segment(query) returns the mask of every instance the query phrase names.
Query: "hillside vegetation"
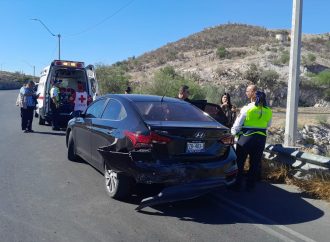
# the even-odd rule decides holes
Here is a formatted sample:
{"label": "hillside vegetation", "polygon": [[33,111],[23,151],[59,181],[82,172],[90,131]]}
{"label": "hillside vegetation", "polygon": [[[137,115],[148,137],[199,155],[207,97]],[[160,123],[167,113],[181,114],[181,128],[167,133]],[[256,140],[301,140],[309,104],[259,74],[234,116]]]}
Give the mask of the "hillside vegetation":
{"label": "hillside vegetation", "polygon": [[[138,57],[132,57],[109,66],[97,65],[97,73],[103,93],[123,91],[127,85],[132,85],[135,93],[148,93],[171,96],[175,96],[178,86],[185,83],[192,87],[195,98],[205,98],[213,102],[218,102],[220,94],[225,91],[231,93],[234,101],[238,106],[246,102],[244,96],[246,84],[254,83],[266,92],[273,106],[286,106],[286,101],[290,51],[289,30],[269,30],[260,27],[240,24],[227,24],[206,29],[202,31],[144,54]],[[329,72],[330,62],[330,35],[325,33],[320,35],[303,35],[302,42],[300,100],[300,106],[312,106],[316,104],[326,106],[330,100]],[[277,40],[278,33],[284,35],[284,40]]]}
{"label": "hillside vegetation", "polygon": [[20,88],[23,84],[25,80],[30,79],[28,80],[33,80],[33,77],[29,75],[21,74],[20,72],[16,72],[12,73],[12,72],[1,71],[0,74],[0,90],[16,89]]}

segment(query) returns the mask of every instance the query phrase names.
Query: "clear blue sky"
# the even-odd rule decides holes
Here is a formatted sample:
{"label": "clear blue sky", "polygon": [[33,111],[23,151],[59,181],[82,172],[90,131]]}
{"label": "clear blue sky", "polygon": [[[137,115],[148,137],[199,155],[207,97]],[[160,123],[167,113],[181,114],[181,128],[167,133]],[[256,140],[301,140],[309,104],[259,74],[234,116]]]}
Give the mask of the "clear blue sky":
{"label": "clear blue sky", "polygon": [[[50,34],[39,22],[30,20],[34,18],[41,19],[55,35],[61,33],[61,59],[84,61],[88,64],[102,63],[109,64],[156,49],[168,43],[173,42],[209,27],[231,22],[256,25],[272,29],[284,28],[291,29],[292,0],[96,0],[92,1],[87,0],[0,0],[0,21],[1,25],[0,50],[0,64],[2,70],[11,71],[22,71],[27,74],[33,74],[33,65],[36,69],[36,75],[39,75],[42,68],[58,57],[58,39]],[[303,33],[322,33],[329,32],[330,14],[330,0],[304,0],[303,17]]]}

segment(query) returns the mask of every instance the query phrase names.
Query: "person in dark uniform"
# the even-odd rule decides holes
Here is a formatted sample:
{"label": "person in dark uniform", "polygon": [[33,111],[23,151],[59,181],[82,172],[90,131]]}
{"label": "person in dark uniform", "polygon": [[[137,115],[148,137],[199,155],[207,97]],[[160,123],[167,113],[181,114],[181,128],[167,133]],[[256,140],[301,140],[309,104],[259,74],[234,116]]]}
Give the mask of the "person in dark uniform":
{"label": "person in dark uniform", "polygon": [[253,190],[256,182],[261,172],[261,161],[266,141],[267,134],[266,133],[267,128],[271,125],[272,115],[272,111],[267,105],[265,92],[257,91],[254,85],[247,86],[246,94],[251,101],[251,103],[243,107],[239,115],[235,121],[231,131],[232,134],[238,136],[238,140],[236,146],[238,173],[236,182],[233,188],[238,191],[241,189],[242,183],[244,164],[248,155],[250,158],[250,165],[246,182],[246,190],[249,191]]}
{"label": "person in dark uniform", "polygon": [[187,102],[191,102],[191,100],[189,98],[190,93],[189,91],[189,87],[186,85],[182,85],[179,90],[178,97],[178,98]]}
{"label": "person in dark uniform", "polygon": [[52,112],[52,130],[60,130],[59,125],[59,116],[60,98],[60,91],[59,87],[61,82],[60,80],[55,80],[52,87],[50,91],[50,108]]}

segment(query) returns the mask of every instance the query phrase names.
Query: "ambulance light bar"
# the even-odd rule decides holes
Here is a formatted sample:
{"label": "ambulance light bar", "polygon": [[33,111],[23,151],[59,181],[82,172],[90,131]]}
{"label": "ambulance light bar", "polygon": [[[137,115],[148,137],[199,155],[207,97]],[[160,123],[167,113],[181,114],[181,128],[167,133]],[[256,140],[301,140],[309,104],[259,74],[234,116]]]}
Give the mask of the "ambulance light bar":
{"label": "ambulance light bar", "polygon": [[63,61],[57,60],[55,61],[54,62],[54,66],[62,66],[69,67],[84,68],[84,62],[67,61]]}

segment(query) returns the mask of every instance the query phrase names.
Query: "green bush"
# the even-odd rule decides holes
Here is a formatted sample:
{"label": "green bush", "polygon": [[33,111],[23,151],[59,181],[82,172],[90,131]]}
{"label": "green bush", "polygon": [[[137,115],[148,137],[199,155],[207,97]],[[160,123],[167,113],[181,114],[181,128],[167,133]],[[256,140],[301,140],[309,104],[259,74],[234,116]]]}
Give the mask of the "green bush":
{"label": "green bush", "polygon": [[120,64],[117,64],[112,66],[100,65],[96,65],[96,74],[99,82],[100,92],[101,94],[112,93],[124,93],[124,91],[129,84],[129,79],[130,77],[128,76],[124,66]]}
{"label": "green bush", "polygon": [[330,88],[330,70],[326,70],[319,73],[320,74],[315,75],[314,79],[316,80],[318,84],[324,86],[328,88]]}
{"label": "green bush", "polygon": [[285,65],[289,64],[290,59],[290,55],[289,51],[283,51],[279,57],[275,59],[273,59],[272,64],[275,65]]}
{"label": "green bush", "polygon": [[226,49],[225,47],[218,47],[216,53],[217,57],[221,59],[224,59],[229,57],[229,53]]}
{"label": "green bush", "polygon": [[150,94],[156,95],[173,97],[177,97],[180,86],[185,85],[189,86],[189,89],[191,94],[190,99],[205,99],[205,95],[204,91],[199,84],[194,81],[190,79],[185,78],[177,73],[174,68],[170,66],[166,66],[166,67],[161,69],[157,72],[154,75],[153,81],[149,84],[144,85],[141,89],[141,93]]}
{"label": "green bush", "polygon": [[314,83],[318,86],[320,86],[325,89],[324,90],[323,94],[326,101],[330,101],[330,70],[325,70],[314,76],[313,81],[314,79]]}
{"label": "green bush", "polygon": [[274,70],[261,70],[260,73],[260,78],[259,83],[261,87],[270,87],[274,86],[279,78],[279,74]]}
{"label": "green bush", "polygon": [[254,83],[255,84],[259,81],[260,77],[260,72],[256,64],[252,63],[254,64],[249,65],[248,69],[247,69],[243,75],[244,78]]}
{"label": "green bush", "polygon": [[301,64],[304,66],[309,66],[315,64],[316,58],[316,56],[314,54],[310,53],[306,56],[302,56],[301,59]]}
{"label": "green bush", "polygon": [[289,51],[283,51],[280,57],[280,63],[284,65],[288,64],[290,59],[290,55]]}
{"label": "green bush", "polygon": [[218,87],[213,85],[209,85],[203,88],[206,98],[208,101],[209,102],[218,104],[220,103],[220,99],[224,92],[225,92],[225,88],[223,87]]}

